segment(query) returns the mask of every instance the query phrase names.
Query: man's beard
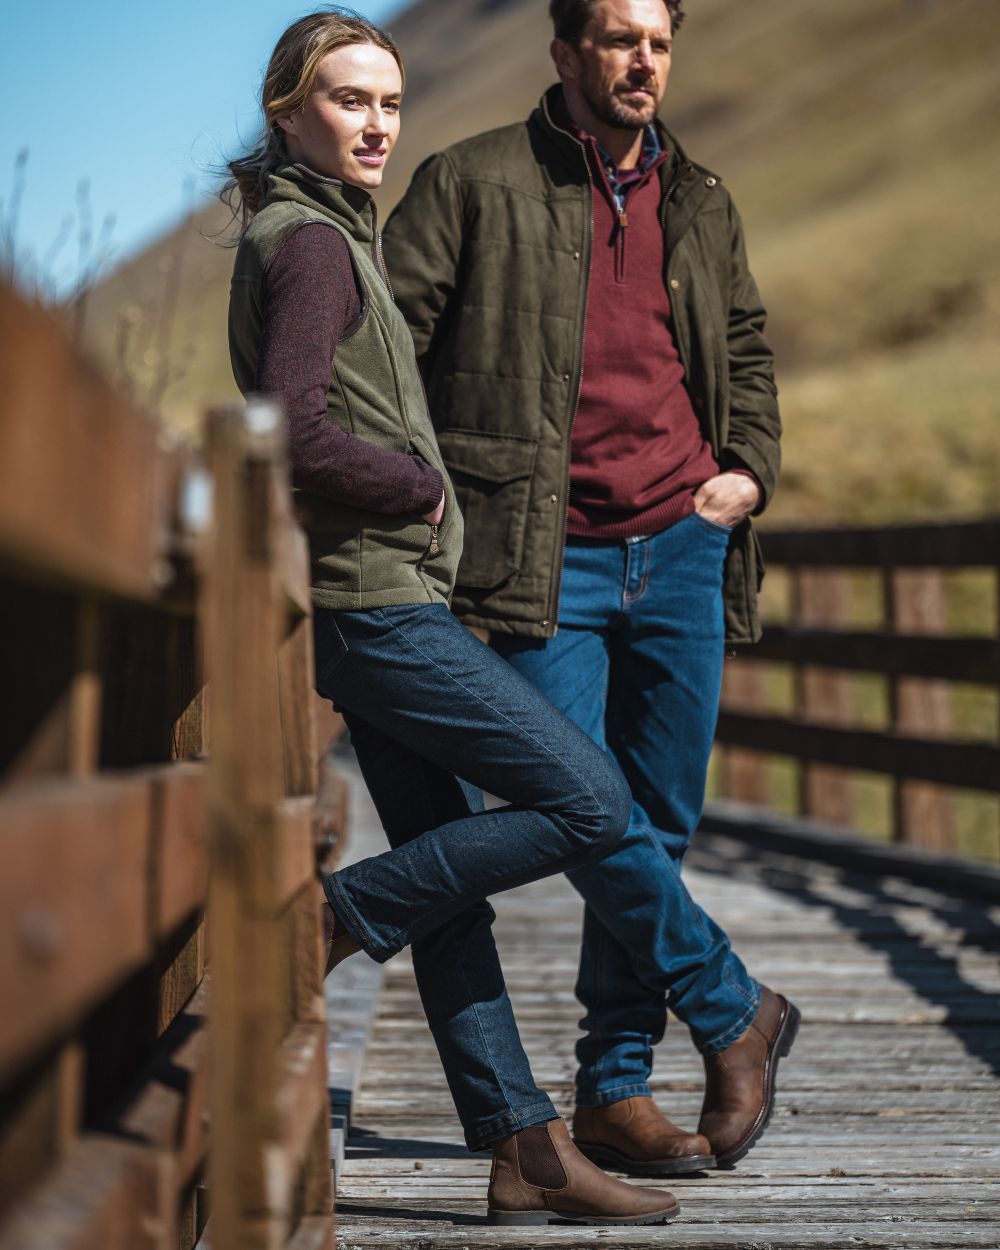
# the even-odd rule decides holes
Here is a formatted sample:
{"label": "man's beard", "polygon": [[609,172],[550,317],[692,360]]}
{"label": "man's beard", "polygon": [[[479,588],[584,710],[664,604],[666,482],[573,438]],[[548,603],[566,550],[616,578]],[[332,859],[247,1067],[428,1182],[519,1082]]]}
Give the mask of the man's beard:
{"label": "man's beard", "polygon": [[656,113],[656,103],[651,99],[648,105],[640,108],[627,105],[615,95],[604,92],[599,93],[586,83],[581,81],[580,89],[591,111],[598,120],[609,127],[635,132],[644,129],[653,119]]}

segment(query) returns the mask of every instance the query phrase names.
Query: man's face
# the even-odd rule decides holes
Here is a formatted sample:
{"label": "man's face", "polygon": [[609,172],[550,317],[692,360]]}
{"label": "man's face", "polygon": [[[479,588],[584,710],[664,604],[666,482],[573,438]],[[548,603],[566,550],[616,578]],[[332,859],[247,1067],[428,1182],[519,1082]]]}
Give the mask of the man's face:
{"label": "man's face", "polygon": [[573,81],[597,119],[607,125],[626,130],[640,130],[652,121],[664,96],[671,64],[672,28],[670,16],[664,0],[602,0],[577,45],[558,44],[557,63],[564,80]]}

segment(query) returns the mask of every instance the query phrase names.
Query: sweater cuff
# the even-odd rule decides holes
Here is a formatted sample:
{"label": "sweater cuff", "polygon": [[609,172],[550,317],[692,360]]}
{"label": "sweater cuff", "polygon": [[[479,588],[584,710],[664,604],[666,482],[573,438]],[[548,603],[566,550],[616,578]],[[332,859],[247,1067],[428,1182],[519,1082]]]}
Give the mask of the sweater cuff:
{"label": "sweater cuff", "polygon": [[416,495],[409,510],[421,516],[434,511],[441,499],[444,492],[444,479],[440,472],[417,455],[413,459],[415,468],[419,469],[420,477],[415,486]]}

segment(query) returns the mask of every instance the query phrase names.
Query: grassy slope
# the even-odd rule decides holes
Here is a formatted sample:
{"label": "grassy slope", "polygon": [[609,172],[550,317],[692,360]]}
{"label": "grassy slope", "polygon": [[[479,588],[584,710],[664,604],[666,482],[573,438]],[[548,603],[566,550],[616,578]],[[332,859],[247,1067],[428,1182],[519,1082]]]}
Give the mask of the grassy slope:
{"label": "grassy slope", "polygon": [[[887,520],[923,515],[964,515],[996,510],[997,464],[994,429],[1000,391],[1000,355],[997,351],[1000,196],[995,57],[1000,15],[996,0],[837,0],[690,0],[665,115],[692,156],[722,173],[746,220],[753,264],[768,304],[781,373],[786,428],[786,471],[773,519]],[[379,201],[385,211],[398,196],[419,158],[459,137],[524,115],[549,79],[545,6],[538,0],[423,0],[394,24],[411,72],[403,141]],[[94,299],[91,326],[102,352],[115,359],[123,309],[134,327],[131,370],[154,379],[165,354],[188,372],[166,392],[166,407],[186,420],[205,402],[232,395],[223,335],[229,255],[197,235],[219,229],[219,215],[211,210],[114,276]],[[165,291],[180,259],[184,274],[175,314],[156,330]]]}

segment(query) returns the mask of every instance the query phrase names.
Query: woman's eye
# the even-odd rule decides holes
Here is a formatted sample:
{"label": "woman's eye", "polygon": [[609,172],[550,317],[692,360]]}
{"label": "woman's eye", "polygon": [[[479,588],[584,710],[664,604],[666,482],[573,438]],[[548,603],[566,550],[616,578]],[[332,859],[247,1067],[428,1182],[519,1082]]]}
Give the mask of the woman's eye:
{"label": "woman's eye", "polygon": [[400,104],[397,102],[389,102],[382,106],[385,112],[398,113],[400,109]]}
{"label": "woman's eye", "polygon": [[361,102],[356,97],[350,97],[348,98],[344,98],[341,102],[344,107],[351,108],[359,107]]}

